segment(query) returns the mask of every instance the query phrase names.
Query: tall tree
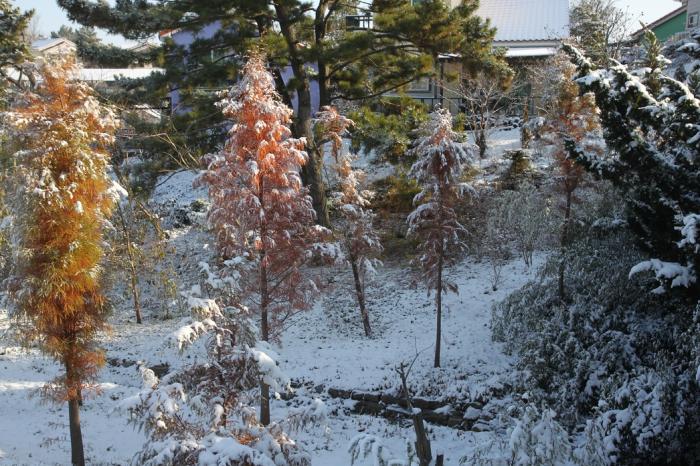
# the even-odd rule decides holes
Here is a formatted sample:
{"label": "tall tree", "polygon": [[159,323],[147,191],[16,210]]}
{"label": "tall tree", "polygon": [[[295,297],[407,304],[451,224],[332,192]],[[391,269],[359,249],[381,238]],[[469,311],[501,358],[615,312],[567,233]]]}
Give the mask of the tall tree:
{"label": "tall tree", "polygon": [[570,20],[571,36],[582,49],[597,63],[606,64],[611,59],[619,59],[621,50],[628,32],[629,16],[628,12],[618,7],[615,0],[577,0],[571,9]]}
{"label": "tall tree", "polygon": [[[569,155],[595,174],[609,180],[626,194],[629,225],[643,247],[656,259],[638,265],[632,272],[653,271],[663,283],[656,291],[663,292],[665,284],[687,291],[690,296],[697,298],[700,291],[697,280],[697,272],[700,265],[700,249],[697,245],[700,213],[700,172],[697,161],[700,144],[700,101],[685,84],[648,69],[633,74],[624,66],[599,69],[578,50],[570,46],[564,46],[577,68],[577,82],[582,92],[593,92],[599,110],[604,137],[608,148],[614,151],[614,157],[602,157],[588,151],[573,140],[566,141]],[[658,81],[661,85],[659,94],[653,95],[649,83]]]}
{"label": "tall tree", "polygon": [[557,94],[553,103],[545,106],[550,109],[546,117],[545,124],[542,129],[543,139],[553,147],[555,172],[554,187],[564,198],[560,206],[563,216],[560,233],[561,261],[559,267],[558,289],[560,298],[565,299],[565,289],[566,251],[571,241],[571,234],[574,203],[577,201],[576,192],[583,184],[586,173],[584,167],[569,157],[565,145],[567,141],[573,141],[589,153],[600,157],[603,153],[602,134],[594,95],[589,93],[580,96],[578,86],[572,79],[576,71],[574,66],[567,61],[565,56],[557,56],[555,67],[559,69],[559,81],[556,85]]}
{"label": "tall tree", "polygon": [[[301,267],[312,258],[314,249],[322,235],[330,232],[314,224],[315,215],[311,199],[302,184],[299,172],[309,156],[303,151],[305,140],[292,138],[289,126],[293,111],[281,102],[275,88],[273,76],[267,71],[263,55],[254,52],[244,67],[241,81],[233,88],[222,102],[224,114],[235,122],[222,152],[212,157],[201,181],[208,185],[212,205],[209,216],[224,258],[242,257],[251,263],[248,269],[249,292],[259,310],[261,322],[261,340],[270,341],[276,326],[292,313],[310,308],[313,298],[318,290],[317,285],[302,273]],[[269,399],[269,386],[262,381],[260,422],[265,426],[270,422]]]}
{"label": "tall tree", "polygon": [[316,126],[319,142],[329,141],[331,152],[335,160],[335,168],[340,190],[334,194],[334,203],[339,215],[337,229],[341,237],[345,254],[352,270],[356,297],[360,311],[364,332],[367,337],[371,336],[371,328],[366,299],[366,280],[380,263],[377,257],[383,249],[378,235],[373,226],[374,215],[369,202],[375,193],[361,189],[360,182],[364,174],[360,170],[352,169],[352,158],[349,153],[343,151],[343,136],[353,124],[352,120],[340,115],[334,107],[324,107],[318,115]]}
{"label": "tall tree", "polygon": [[[71,19],[81,23],[104,28],[132,39],[144,38],[160,31],[177,30],[197,34],[190,45],[182,46],[169,39],[165,43],[167,80],[179,90],[185,106],[194,110],[202,88],[220,87],[235,76],[238,65],[236,58],[250,48],[251,41],[260,39],[267,49],[279,93],[287,104],[294,102],[296,117],[293,127],[295,137],[306,137],[309,160],[304,169],[304,177],[310,189],[319,223],[328,225],[328,217],[322,155],[313,138],[314,100],[311,92],[317,85],[319,107],[330,105],[338,99],[367,99],[402,87],[419,77],[434,76],[440,53],[460,53],[467,69],[502,70],[506,65],[491,52],[495,30],[473,14],[478,7],[478,0],[466,0],[452,10],[444,0],[407,1],[403,0],[375,0],[371,2],[358,2],[343,0],[320,0],[316,2],[297,0],[218,0],[214,2],[124,0],[111,7],[106,3],[87,0],[58,0]],[[195,114],[205,122],[203,133],[210,134],[216,116],[210,112]],[[345,25],[345,14],[361,15],[355,28],[352,18]],[[216,25],[212,34],[198,34],[204,27]],[[287,70],[291,78],[282,79]]]}
{"label": "tall tree", "polygon": [[472,151],[452,128],[452,116],[445,108],[430,114],[430,119],[422,128],[422,134],[413,149],[418,159],[411,169],[410,175],[416,179],[422,187],[422,191],[415,197],[414,203],[418,207],[408,216],[409,234],[417,237],[420,243],[417,262],[423,270],[423,277],[429,290],[435,290],[436,318],[436,334],[434,367],[441,367],[442,294],[448,291],[457,292],[457,285],[449,280],[444,273],[445,266],[455,258],[455,254],[464,248],[463,235],[467,230],[459,223],[455,208],[458,202],[471,187],[460,181],[463,172],[473,158]]}
{"label": "tall tree", "polygon": [[100,262],[102,258],[103,229],[111,212],[114,201],[113,184],[107,174],[109,158],[107,146],[112,143],[116,120],[111,112],[101,106],[87,85],[71,80],[77,69],[72,61],[67,61],[54,65],[43,65],[42,83],[35,93],[25,93],[25,104],[9,114],[9,121],[21,148],[15,156],[19,165],[22,184],[16,208],[20,237],[16,274],[12,287],[15,304],[14,316],[26,343],[37,342],[42,350],[64,366],[65,373],[45,386],[45,393],[56,401],[68,401],[72,465],[85,465],[80,419],[79,405],[86,390],[94,389],[97,373],[104,362],[104,355],[95,342],[97,333],[105,329],[106,308],[100,285]]}
{"label": "tall tree", "polygon": [[577,43],[596,63],[607,64],[610,59],[619,59],[621,47],[627,34],[627,26],[629,22],[628,12],[616,6],[616,0],[578,0],[570,10],[570,28],[571,36]]}

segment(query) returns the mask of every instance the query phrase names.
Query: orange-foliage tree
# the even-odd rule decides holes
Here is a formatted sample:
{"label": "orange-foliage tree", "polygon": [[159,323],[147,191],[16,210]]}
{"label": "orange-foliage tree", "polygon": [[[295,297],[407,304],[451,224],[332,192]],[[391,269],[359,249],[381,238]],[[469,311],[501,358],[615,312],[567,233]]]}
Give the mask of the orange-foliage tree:
{"label": "orange-foliage tree", "polygon": [[366,337],[371,335],[371,328],[366,299],[365,286],[367,275],[372,273],[380,262],[377,257],[383,249],[378,235],[373,226],[374,215],[370,207],[370,200],[374,194],[370,191],[359,189],[363,172],[352,168],[352,156],[342,150],[342,137],[353,124],[353,121],[343,116],[334,107],[323,107],[316,117],[317,144],[329,143],[335,162],[335,169],[338,179],[340,191],[334,194],[333,200],[338,213],[337,230],[342,238],[343,250],[352,270],[356,296]]}
{"label": "orange-foliage tree", "polygon": [[27,342],[37,342],[42,350],[64,366],[65,373],[45,386],[45,393],[56,401],[68,401],[73,465],[85,464],[80,423],[79,405],[85,392],[97,388],[96,376],[104,361],[103,351],[97,347],[96,334],[105,329],[105,302],[100,285],[100,262],[103,256],[102,233],[115,200],[114,185],[107,174],[109,155],[106,148],[112,143],[116,122],[112,113],[100,105],[88,86],[72,79],[76,72],[75,63],[69,60],[43,66],[41,83],[35,92],[24,94],[24,102],[11,112],[8,119],[21,150],[15,154],[21,178],[16,209],[19,230],[17,268],[12,287],[15,306],[13,316]]}
{"label": "orange-foliage tree", "polygon": [[[302,273],[302,266],[314,257],[314,251],[332,252],[318,242],[331,232],[315,225],[315,213],[311,198],[302,184],[299,173],[308,158],[304,148],[305,140],[291,137],[292,110],[282,103],[275,89],[274,78],[267,70],[263,56],[255,51],[244,66],[241,80],[221,102],[224,114],[234,122],[222,152],[210,157],[208,168],[199,181],[208,185],[211,204],[209,218],[223,258],[244,257],[247,261],[245,281],[250,302],[259,309],[261,322],[261,340],[269,341],[285,319],[296,312],[310,308],[318,291],[317,284]],[[264,426],[270,423],[269,386],[261,381],[261,404],[260,421]]]}
{"label": "orange-foliage tree", "polygon": [[575,66],[559,58],[556,68],[559,72],[556,97],[548,113],[542,132],[544,140],[553,146],[556,175],[554,180],[556,190],[564,197],[561,206],[563,217],[560,238],[562,257],[559,268],[558,287],[560,299],[565,299],[565,252],[570,242],[572,211],[574,203],[577,201],[576,192],[584,181],[586,172],[585,168],[569,157],[565,144],[565,140],[571,140],[591,154],[601,155],[603,151],[602,135],[594,94],[579,95],[579,86],[574,80]]}
{"label": "orange-foliage tree", "polygon": [[412,149],[417,159],[409,174],[418,181],[423,190],[413,199],[417,207],[408,217],[409,234],[418,238],[420,242],[417,262],[423,270],[423,277],[429,290],[435,290],[436,298],[436,338],[434,360],[434,367],[440,367],[441,353],[442,296],[445,291],[457,292],[457,286],[444,276],[444,267],[465,245],[462,237],[466,230],[459,222],[455,208],[466,192],[472,190],[470,186],[460,181],[461,175],[473,158],[472,152],[452,128],[453,120],[448,110],[440,109],[430,114],[430,119],[421,129],[422,134]]}

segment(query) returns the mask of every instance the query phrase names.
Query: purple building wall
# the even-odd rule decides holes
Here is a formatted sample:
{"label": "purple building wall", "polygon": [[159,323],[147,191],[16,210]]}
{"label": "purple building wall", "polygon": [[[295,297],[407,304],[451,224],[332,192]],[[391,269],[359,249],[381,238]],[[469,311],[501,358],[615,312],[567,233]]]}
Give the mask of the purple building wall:
{"label": "purple building wall", "polygon": [[[186,30],[175,31],[171,36],[175,44],[186,49],[197,39],[210,39],[221,29],[221,21],[216,21],[195,32]],[[179,91],[173,89],[169,94],[173,112],[178,113],[185,113],[189,110],[185,108],[180,108],[181,103]],[[320,100],[319,86],[317,81],[312,81],[311,87],[312,111],[315,113],[319,110]],[[293,78],[291,67],[286,67],[281,70],[282,79],[287,83]],[[292,104],[295,114],[298,110],[298,101],[294,92],[292,98]],[[310,68],[317,70],[317,65],[309,65]],[[185,62],[182,66],[187,66]]]}

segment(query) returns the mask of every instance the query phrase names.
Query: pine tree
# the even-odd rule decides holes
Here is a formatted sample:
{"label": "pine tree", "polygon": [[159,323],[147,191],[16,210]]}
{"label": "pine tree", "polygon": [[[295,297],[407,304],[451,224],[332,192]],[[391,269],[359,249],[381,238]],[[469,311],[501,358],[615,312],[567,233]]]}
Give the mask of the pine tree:
{"label": "pine tree", "polygon": [[[238,57],[246,54],[253,41],[261,41],[267,49],[278,92],[288,106],[295,100],[294,136],[306,138],[309,159],[304,168],[304,180],[309,187],[319,223],[327,226],[329,221],[323,174],[323,157],[313,138],[313,116],[312,87],[317,84],[320,107],[330,105],[340,99],[365,100],[404,87],[415,79],[436,75],[439,54],[452,52],[462,55],[465,69],[499,71],[507,67],[502,59],[491,51],[495,30],[475,15],[479,1],[467,0],[452,10],[444,0],[425,0],[418,2],[403,0],[375,0],[371,2],[349,2],[345,0],[321,0],[311,3],[301,0],[223,0],[215,3],[180,0],[153,3],[134,0],[119,1],[113,8],[105,3],[86,0],[59,0],[59,5],[67,10],[69,18],[83,24],[103,28],[131,39],[145,38],[162,31],[175,30],[197,32],[207,25],[221,24],[220,30],[211,37],[200,37],[189,47],[178,46],[171,40],[166,40],[162,55],[167,74],[161,85],[178,88],[183,104],[193,112],[183,125],[200,127],[203,141],[207,142],[220,117],[209,111],[210,98],[201,90],[224,87],[238,72]],[[345,15],[362,15],[367,21],[365,30],[346,26]],[[283,69],[288,69],[294,77],[285,82],[282,78]]]}
{"label": "pine tree", "polygon": [[[642,263],[632,271],[636,273],[645,270],[654,271],[659,279],[675,287],[685,288],[692,297],[698,295],[697,272],[700,262],[700,249],[697,245],[700,183],[697,156],[700,146],[700,102],[685,84],[662,74],[658,78],[661,84],[659,95],[652,95],[647,85],[651,76],[648,71],[635,75],[622,66],[598,70],[582,53],[570,46],[564,46],[577,68],[577,81],[582,92],[593,92],[598,107],[607,147],[615,151],[613,157],[601,157],[582,148],[573,140],[566,141],[569,155],[595,174],[609,180],[623,191],[627,200],[628,220],[642,247],[657,259]],[[662,285],[657,292],[665,290]]]}
{"label": "pine tree", "polygon": [[566,250],[571,240],[571,222],[574,214],[572,210],[577,199],[575,194],[584,181],[585,171],[584,167],[568,157],[568,153],[565,146],[566,141],[572,141],[591,154],[602,155],[602,136],[594,97],[591,93],[580,96],[578,86],[573,80],[575,66],[563,61],[564,57],[558,57],[557,66],[561,72],[555,102],[549,107],[553,110],[546,117],[546,122],[542,129],[543,139],[552,146],[556,172],[555,187],[565,198],[562,206],[563,216],[560,238],[560,246],[562,250],[562,258],[559,269],[559,295],[562,300],[565,296],[565,287],[564,278],[566,266],[563,258],[567,255]]}
{"label": "pine tree", "polygon": [[456,292],[458,287],[444,276],[444,268],[465,245],[461,237],[467,230],[459,223],[455,209],[457,204],[472,187],[460,182],[460,178],[473,157],[470,149],[452,129],[452,115],[444,108],[430,114],[430,119],[422,128],[422,134],[412,150],[418,159],[411,169],[410,175],[417,180],[422,187],[422,191],[415,197],[414,204],[418,207],[408,216],[409,234],[420,240],[418,263],[423,271],[423,277],[429,290],[434,290],[436,299],[436,336],[434,366],[440,368],[441,350],[442,299],[444,291]]}
{"label": "pine tree", "polygon": [[328,139],[331,145],[331,151],[336,163],[335,168],[341,190],[334,195],[334,202],[340,217],[337,229],[341,233],[344,251],[352,270],[356,296],[366,337],[371,336],[371,326],[366,301],[365,285],[367,276],[372,273],[380,262],[377,257],[383,249],[378,235],[373,226],[374,215],[369,204],[374,193],[360,189],[360,183],[363,172],[351,168],[352,157],[342,150],[342,137],[354,123],[341,115],[332,107],[324,107],[317,116],[316,127],[320,143]]}
{"label": "pine tree", "polygon": [[35,78],[32,73],[28,73],[25,64],[29,57],[29,50],[23,36],[35,11],[30,10],[23,13],[8,0],[0,0],[0,78],[7,82],[19,89],[25,88],[24,80],[27,79],[34,86]]}
{"label": "pine tree", "polygon": [[670,62],[663,56],[662,49],[662,45],[658,40],[654,32],[650,30],[646,30],[643,37],[642,44],[645,54],[645,59],[642,65],[649,69],[647,81],[647,85],[652,95],[658,95],[661,89],[660,76],[663,70]]}
{"label": "pine tree", "polygon": [[74,62],[67,61],[52,65],[43,65],[42,83],[35,93],[25,93],[25,104],[9,114],[9,121],[21,148],[15,155],[22,181],[15,212],[19,220],[19,236],[17,269],[12,286],[15,305],[14,317],[26,344],[37,342],[41,350],[64,365],[65,373],[45,386],[45,393],[55,401],[68,401],[73,465],[85,465],[79,410],[84,393],[95,388],[96,374],[104,362],[104,353],[96,345],[96,334],[105,329],[105,301],[100,288],[100,262],[102,258],[102,234],[114,202],[113,184],[107,174],[109,155],[106,147],[112,143],[116,124],[112,113],[100,105],[88,86],[72,79],[76,69]]}
{"label": "pine tree", "polygon": [[[242,79],[222,100],[223,111],[234,123],[223,151],[210,159],[208,169],[200,181],[208,185],[211,204],[209,219],[224,259],[242,257],[255,264],[249,277],[251,284],[248,291],[254,295],[261,319],[261,341],[270,341],[281,324],[290,314],[310,308],[313,298],[318,292],[317,284],[302,273],[301,267],[313,258],[314,248],[323,248],[319,242],[330,231],[314,225],[315,215],[311,199],[302,184],[299,172],[307,160],[303,139],[292,138],[289,126],[293,111],[281,102],[275,89],[273,76],[268,72],[261,54],[253,53],[244,67]],[[261,383],[261,424],[266,425],[270,423],[269,402],[269,386]]]}

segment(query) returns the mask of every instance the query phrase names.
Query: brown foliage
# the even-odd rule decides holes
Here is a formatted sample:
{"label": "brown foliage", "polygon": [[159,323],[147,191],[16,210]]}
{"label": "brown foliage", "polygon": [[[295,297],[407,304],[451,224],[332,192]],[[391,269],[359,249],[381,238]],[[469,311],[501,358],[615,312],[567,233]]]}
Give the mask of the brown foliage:
{"label": "brown foliage", "polygon": [[12,288],[16,306],[16,316],[26,342],[38,341],[42,350],[62,363],[67,372],[47,388],[47,392],[56,400],[79,400],[83,390],[92,387],[98,370],[104,363],[103,353],[95,344],[95,334],[105,329],[105,301],[100,288],[100,262],[102,258],[102,230],[113,206],[112,183],[106,173],[109,159],[107,145],[111,143],[116,124],[111,112],[104,110],[93,96],[89,87],[71,79],[76,71],[75,65],[71,60],[42,67],[43,82],[35,93],[26,93],[24,104],[9,115],[9,121],[23,149],[16,156],[24,182],[17,205],[21,238],[17,269]]}
{"label": "brown foliage", "polygon": [[234,122],[223,151],[210,157],[207,171],[200,180],[209,187],[209,194],[212,204],[209,219],[215,233],[222,256],[227,259],[238,256],[244,257],[256,265],[248,276],[249,292],[256,296],[262,317],[262,340],[268,340],[271,331],[289,314],[311,307],[311,297],[317,292],[316,285],[303,275],[301,267],[311,259],[314,246],[328,230],[315,226],[315,212],[307,189],[303,187],[299,173],[309,158],[304,150],[306,140],[291,138],[292,110],[281,102],[276,91],[273,76],[267,71],[263,56],[254,53],[244,68],[241,82],[233,88],[222,102],[224,115]]}

